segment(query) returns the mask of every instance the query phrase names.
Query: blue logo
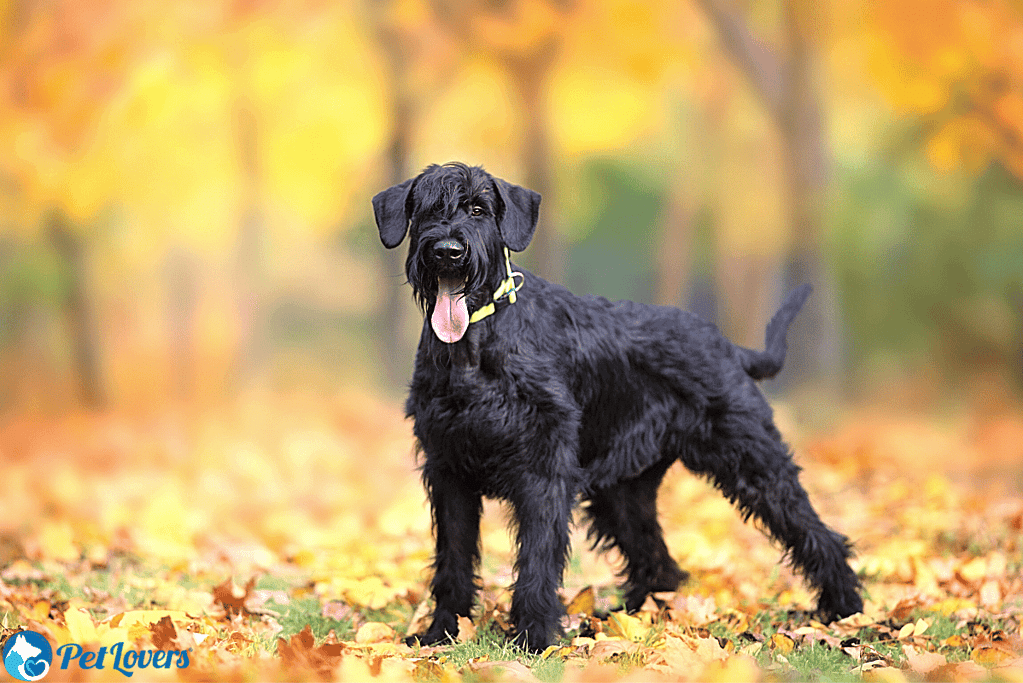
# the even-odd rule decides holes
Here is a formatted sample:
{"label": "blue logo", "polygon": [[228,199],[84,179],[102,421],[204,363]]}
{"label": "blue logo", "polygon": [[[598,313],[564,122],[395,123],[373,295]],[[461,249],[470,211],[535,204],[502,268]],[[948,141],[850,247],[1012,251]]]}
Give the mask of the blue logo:
{"label": "blue logo", "polygon": [[4,662],[7,672],[13,677],[22,681],[37,681],[43,678],[48,672],[53,659],[52,649],[48,641],[39,633],[32,631],[22,631],[13,634],[6,639],[3,648]]}

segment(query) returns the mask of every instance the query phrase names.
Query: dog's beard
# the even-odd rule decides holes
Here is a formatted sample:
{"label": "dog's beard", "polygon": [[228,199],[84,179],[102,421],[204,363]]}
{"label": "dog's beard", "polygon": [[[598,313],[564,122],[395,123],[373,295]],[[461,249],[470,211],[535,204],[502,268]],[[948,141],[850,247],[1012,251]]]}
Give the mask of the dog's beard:
{"label": "dog's beard", "polygon": [[438,289],[431,321],[432,328],[439,339],[444,342],[450,344],[459,341],[468,329],[469,321],[469,314],[464,292],[465,282],[456,278],[440,277],[438,281]]}

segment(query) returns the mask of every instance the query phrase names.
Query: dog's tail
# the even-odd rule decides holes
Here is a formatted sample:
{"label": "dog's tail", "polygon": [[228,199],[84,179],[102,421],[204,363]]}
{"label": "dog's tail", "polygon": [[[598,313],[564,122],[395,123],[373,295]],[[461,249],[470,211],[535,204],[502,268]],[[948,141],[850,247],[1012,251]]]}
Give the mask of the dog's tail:
{"label": "dog's tail", "polygon": [[810,284],[804,284],[791,292],[767,325],[766,332],[765,351],[740,348],[741,360],[746,373],[756,381],[773,377],[782,369],[787,351],[786,334],[789,326],[804,304],[813,289]]}

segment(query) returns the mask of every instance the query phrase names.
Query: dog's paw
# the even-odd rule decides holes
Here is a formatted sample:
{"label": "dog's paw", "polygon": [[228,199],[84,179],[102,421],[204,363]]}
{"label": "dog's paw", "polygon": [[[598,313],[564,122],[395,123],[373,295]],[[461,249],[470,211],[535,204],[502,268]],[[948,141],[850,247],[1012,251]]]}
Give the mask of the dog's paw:
{"label": "dog's paw", "polygon": [[458,629],[456,615],[435,615],[433,622],[424,634],[409,635],[405,640],[406,644],[414,647],[416,643],[422,646],[444,645],[454,642]]}
{"label": "dog's paw", "polygon": [[822,593],[818,601],[817,610],[819,617],[825,624],[863,611],[863,600],[857,591],[851,588],[843,591]]}

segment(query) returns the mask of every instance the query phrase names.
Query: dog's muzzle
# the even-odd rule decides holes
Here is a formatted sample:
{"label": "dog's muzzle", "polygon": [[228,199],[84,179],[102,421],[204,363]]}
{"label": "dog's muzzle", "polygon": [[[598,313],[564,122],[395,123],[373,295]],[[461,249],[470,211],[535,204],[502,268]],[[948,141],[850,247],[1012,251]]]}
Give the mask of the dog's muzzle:
{"label": "dog's muzzle", "polygon": [[441,275],[438,278],[437,296],[431,321],[431,325],[438,338],[446,343],[454,343],[461,339],[469,325],[469,315],[464,293],[465,280],[454,275],[461,265],[467,249],[457,240],[449,238],[438,241],[432,248],[433,259]]}

